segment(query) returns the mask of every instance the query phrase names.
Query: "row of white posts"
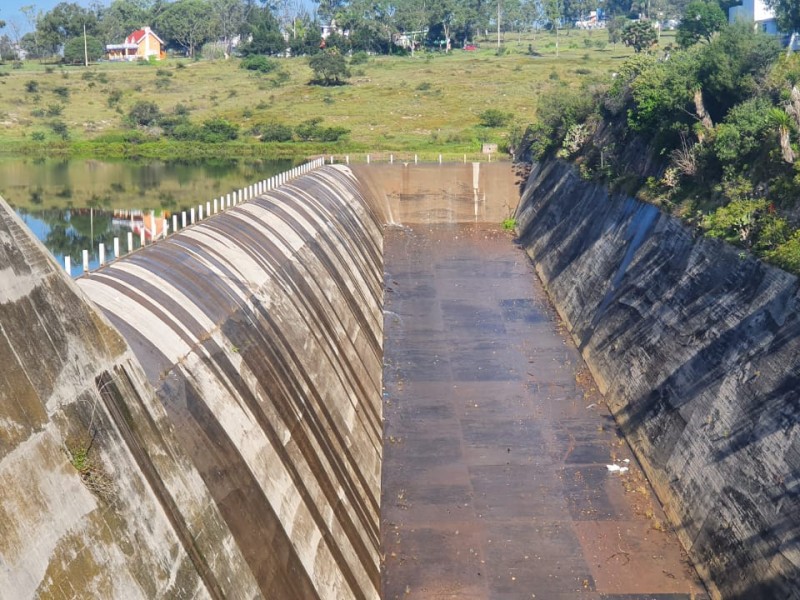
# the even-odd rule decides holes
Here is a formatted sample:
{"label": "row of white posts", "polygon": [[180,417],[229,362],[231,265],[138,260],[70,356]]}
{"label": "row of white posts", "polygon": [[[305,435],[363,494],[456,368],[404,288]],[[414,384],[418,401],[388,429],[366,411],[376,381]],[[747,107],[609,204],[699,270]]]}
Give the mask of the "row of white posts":
{"label": "row of white posts", "polygon": [[[192,225],[199,221],[274,189],[325,164],[325,158],[321,157],[269,178],[232,192],[192,208],[188,211],[182,211],[179,219],[178,214],[173,214],[171,228],[173,233]],[[167,237],[170,229],[170,222],[165,219],[161,232],[151,231],[152,244],[158,238],[163,239]],[[100,243],[98,249],[98,261],[101,266],[106,263],[106,249],[104,243]],[[82,252],[82,264],[84,273],[89,271],[89,251],[85,249]],[[113,254],[116,259],[121,256],[119,238],[115,237],[113,241]],[[134,250],[133,232],[127,232],[127,254]],[[140,231],[140,246],[144,247],[146,243],[146,229],[143,225]],[[66,271],[71,274],[71,257],[68,255],[64,257]],[[155,228],[155,221],[151,210],[151,222]]]}
{"label": "row of white posts", "polygon": [[[394,165],[395,159],[394,154],[389,154],[389,163]],[[438,162],[440,165],[443,164],[443,155],[439,153],[438,158]],[[367,153],[366,158],[366,163],[371,165],[371,155]],[[419,159],[417,154],[415,153],[413,161],[415,165],[419,163]],[[350,156],[346,155],[344,158],[346,164],[349,165],[350,163]],[[463,161],[465,165],[468,161],[467,154],[463,154]],[[334,164],[334,157],[332,154],[329,159],[330,164]],[[491,154],[487,154],[487,162],[491,162]],[[411,161],[400,161],[404,163]]]}

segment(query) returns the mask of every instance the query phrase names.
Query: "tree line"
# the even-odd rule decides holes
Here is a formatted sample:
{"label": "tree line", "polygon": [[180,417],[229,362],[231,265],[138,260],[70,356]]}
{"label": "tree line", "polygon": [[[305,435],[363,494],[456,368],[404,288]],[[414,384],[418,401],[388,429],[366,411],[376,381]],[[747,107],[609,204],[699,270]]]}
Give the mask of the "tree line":
{"label": "tree line", "polygon": [[[383,54],[399,51],[393,40],[404,31],[413,42],[436,44],[445,49],[447,39],[453,48],[494,32],[521,32],[543,28],[569,28],[600,7],[606,17],[661,19],[680,18],[689,0],[316,0],[310,12],[299,0],[114,0],[107,7],[95,2],[86,7],[76,2],[61,2],[49,11],[39,11],[34,4],[23,7],[16,18],[6,14],[0,22],[7,32],[0,41],[0,57],[10,55],[17,46],[31,58],[44,58],[63,54],[68,61],[77,52],[82,59],[84,32],[93,59],[102,56],[106,44],[120,43],[133,31],[149,25],[171,49],[194,57],[205,44],[213,43],[216,52],[229,56],[237,44],[239,53],[277,55],[289,51],[295,55],[310,55],[318,52],[322,46],[334,46],[343,51],[363,51]],[[336,25],[331,39],[322,44],[321,24]],[[735,0],[719,0],[720,8],[727,9]],[[774,3],[795,6],[790,0],[770,0]]]}

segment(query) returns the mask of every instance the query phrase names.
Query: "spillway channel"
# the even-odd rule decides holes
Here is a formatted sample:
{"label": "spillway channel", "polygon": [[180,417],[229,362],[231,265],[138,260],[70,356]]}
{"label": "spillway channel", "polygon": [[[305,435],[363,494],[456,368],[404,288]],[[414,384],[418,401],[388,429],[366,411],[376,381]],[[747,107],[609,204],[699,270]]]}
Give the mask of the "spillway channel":
{"label": "spillway channel", "polygon": [[494,598],[588,599],[707,598],[706,593],[681,548],[624,439],[620,435],[575,346],[564,331],[527,257],[498,223],[454,222],[428,211],[426,219],[385,230],[384,435],[382,495],[382,586],[384,599]]}

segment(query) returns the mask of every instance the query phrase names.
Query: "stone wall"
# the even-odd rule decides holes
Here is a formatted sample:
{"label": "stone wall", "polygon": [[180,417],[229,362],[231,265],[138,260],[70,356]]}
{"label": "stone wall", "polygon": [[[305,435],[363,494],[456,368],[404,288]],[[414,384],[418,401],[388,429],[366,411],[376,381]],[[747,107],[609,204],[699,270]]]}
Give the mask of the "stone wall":
{"label": "stone wall", "polygon": [[600,185],[582,181],[569,166],[556,160],[534,165],[517,212],[518,235],[602,390],[616,419],[649,476],[685,546],[714,596],[729,599],[800,598],[800,327],[797,278],[718,241],[696,236],[678,221],[654,207],[627,197],[611,195]]}

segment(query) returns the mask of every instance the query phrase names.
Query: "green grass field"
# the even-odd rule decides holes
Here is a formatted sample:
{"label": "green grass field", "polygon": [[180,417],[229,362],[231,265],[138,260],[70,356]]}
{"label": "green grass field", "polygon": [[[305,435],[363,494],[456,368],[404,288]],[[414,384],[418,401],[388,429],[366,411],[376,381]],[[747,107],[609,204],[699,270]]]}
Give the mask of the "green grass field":
{"label": "green grass field", "polygon": [[[154,65],[101,63],[88,68],[52,66],[27,61],[22,68],[0,65],[0,151],[11,153],[75,154],[101,156],[122,155],[132,152],[147,156],[223,154],[233,156],[300,156],[322,152],[407,152],[459,154],[479,152],[481,142],[503,142],[509,128],[483,128],[478,115],[489,108],[514,114],[512,124],[523,126],[535,119],[538,96],[552,87],[578,85],[583,78],[606,77],[632,52],[623,46],[599,48],[607,39],[606,31],[574,32],[560,36],[560,55],[555,57],[555,36],[548,32],[518,40],[507,33],[503,54],[497,52],[495,43],[487,39],[476,52],[418,53],[413,57],[371,57],[366,64],[351,66],[352,76],[347,85],[326,88],[307,84],[313,76],[305,58],[279,59],[282,69],[288,73],[288,80],[280,83],[274,73],[262,75],[239,68],[239,61],[169,60]],[[185,104],[194,123],[217,115],[241,126],[239,141],[205,150],[197,145],[163,140],[131,147],[111,141],[127,128],[123,118],[137,100],[153,100],[168,114],[176,105]],[[344,142],[263,144],[248,131],[258,123],[277,122],[292,126],[316,116],[323,117],[323,126],[340,126],[351,130]],[[52,131],[51,122],[61,119],[68,128],[69,142]],[[115,90],[120,97],[116,105],[108,102]]]}

